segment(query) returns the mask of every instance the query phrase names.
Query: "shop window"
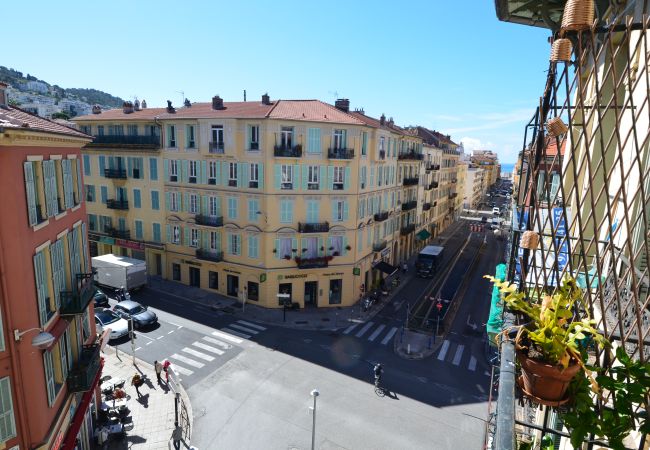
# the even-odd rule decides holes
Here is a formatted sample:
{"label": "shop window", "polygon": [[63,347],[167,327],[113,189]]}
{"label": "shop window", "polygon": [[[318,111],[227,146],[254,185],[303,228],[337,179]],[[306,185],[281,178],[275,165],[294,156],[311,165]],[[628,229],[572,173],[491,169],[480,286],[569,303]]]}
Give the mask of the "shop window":
{"label": "shop window", "polygon": [[336,279],[334,280],[330,280],[329,295],[329,304],[340,304],[342,296],[342,279]]}
{"label": "shop window", "polygon": [[259,301],[259,285],[258,283],[249,281],[247,285],[247,299],[250,300],[255,301]]}
{"label": "shop window", "polygon": [[181,281],[181,269],[180,264],[174,263],[172,265],[172,270],[173,280],[176,281]]}
{"label": "shop window", "polygon": [[218,289],[218,272],[213,271],[209,271],[209,288],[212,289]]}

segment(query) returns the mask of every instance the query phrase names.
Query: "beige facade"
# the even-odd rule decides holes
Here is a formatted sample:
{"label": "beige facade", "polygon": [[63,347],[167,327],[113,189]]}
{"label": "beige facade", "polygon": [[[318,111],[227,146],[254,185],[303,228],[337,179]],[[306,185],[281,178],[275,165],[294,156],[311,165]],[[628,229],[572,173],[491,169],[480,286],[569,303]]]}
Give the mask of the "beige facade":
{"label": "beige facade", "polygon": [[485,193],[484,189],[483,176],[485,172],[484,170],[478,167],[467,167],[467,182],[465,183],[464,194],[464,208],[469,209],[476,209],[481,201],[482,198]]}

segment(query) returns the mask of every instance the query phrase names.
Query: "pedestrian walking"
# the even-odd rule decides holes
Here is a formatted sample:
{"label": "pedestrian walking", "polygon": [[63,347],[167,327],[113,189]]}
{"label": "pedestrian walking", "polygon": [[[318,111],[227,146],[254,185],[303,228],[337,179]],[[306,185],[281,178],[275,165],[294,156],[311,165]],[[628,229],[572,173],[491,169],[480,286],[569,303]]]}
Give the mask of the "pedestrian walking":
{"label": "pedestrian walking", "polygon": [[403,273],[407,273],[408,271],[408,264],[405,260],[402,267]]}
{"label": "pedestrian walking", "polygon": [[135,388],[138,397],[139,399],[142,395],[139,390],[139,388],[143,383],[142,379],[140,375],[136,373],[133,377],[131,383]]}
{"label": "pedestrian walking", "polygon": [[168,360],[165,360],[163,364],[163,369],[165,373],[166,381],[166,383],[169,383],[169,368],[171,364]]}
{"label": "pedestrian walking", "polygon": [[163,365],[158,361],[156,360],[154,363],[155,373],[156,371],[157,380],[158,384],[161,384],[162,382],[161,374],[163,369]]}

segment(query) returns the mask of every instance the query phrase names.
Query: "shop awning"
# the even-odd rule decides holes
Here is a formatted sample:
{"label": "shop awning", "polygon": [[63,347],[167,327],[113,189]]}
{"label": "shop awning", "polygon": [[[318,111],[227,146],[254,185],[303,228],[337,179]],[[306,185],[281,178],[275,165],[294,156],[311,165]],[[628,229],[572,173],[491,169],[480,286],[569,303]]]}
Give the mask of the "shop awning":
{"label": "shop awning", "polygon": [[379,270],[382,272],[386,273],[387,275],[391,275],[398,271],[398,268],[387,263],[383,261],[379,261],[378,263],[373,266],[374,269]]}
{"label": "shop awning", "polygon": [[416,234],[416,238],[423,241],[430,237],[431,237],[431,232],[430,234],[427,230],[423,229]]}

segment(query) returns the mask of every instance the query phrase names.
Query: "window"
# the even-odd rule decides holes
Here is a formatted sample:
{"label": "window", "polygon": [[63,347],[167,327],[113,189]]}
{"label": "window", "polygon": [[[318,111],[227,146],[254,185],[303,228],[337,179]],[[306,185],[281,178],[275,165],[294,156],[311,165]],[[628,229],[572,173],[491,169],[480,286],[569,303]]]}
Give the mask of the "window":
{"label": "window", "polygon": [[320,205],[318,200],[309,200],[307,203],[307,208],[306,223],[319,223],[319,207]]}
{"label": "window", "polygon": [[174,212],[178,212],[180,209],[180,193],[176,192],[170,192],[169,195],[169,210]]}
{"label": "window", "polygon": [[97,231],[97,215],[93,214],[88,214],[88,225],[90,230],[93,231]]}
{"label": "window", "polygon": [[249,199],[248,202],[248,218],[249,222],[251,222],[255,223],[258,221],[259,204],[259,200],[255,199]]}
{"label": "window", "polygon": [[111,136],[123,136],[124,134],[124,130],[123,125],[109,125],[108,128],[108,134]]}
{"label": "window", "polygon": [[83,161],[84,176],[91,176],[91,170],[90,155],[82,155]]}
{"label": "window", "polygon": [[320,168],[317,166],[308,166],[308,184],[307,186],[308,190],[318,190],[319,188],[319,178]]}
{"label": "window", "polygon": [[133,189],[133,204],[134,208],[141,208],[141,193],[140,189]]}
{"label": "window", "polygon": [[343,167],[334,167],[333,175],[333,189],[336,190],[343,190],[344,188],[344,184],[345,168]]}
{"label": "window", "polygon": [[194,247],[195,248],[199,247],[200,241],[200,231],[197,229],[191,228],[190,231],[190,247]]}
{"label": "window", "polygon": [[281,189],[293,189],[293,166],[289,165],[281,165]]}
{"label": "window", "polygon": [[197,161],[191,161],[193,160],[189,161],[189,183],[197,183],[198,173],[198,168],[199,162]]}
{"label": "window", "polygon": [[187,125],[186,128],[186,147],[189,148],[195,148],[195,130],[193,125]]}
{"label": "window", "polygon": [[95,186],[93,185],[85,185],[86,197],[86,201],[89,202],[94,202],[96,201],[96,197]]}
{"label": "window", "polygon": [[308,150],[307,148],[308,153],[317,154],[321,153],[321,128],[309,128],[308,131]]}
{"label": "window", "polygon": [[229,163],[229,169],[228,174],[229,172],[228,186],[235,187],[237,186],[238,168],[238,163]]}
{"label": "window", "polygon": [[169,160],[169,181],[172,182],[177,182],[178,180],[178,160]]}
{"label": "window", "polygon": [[158,223],[153,223],[152,225],[153,239],[154,242],[160,242],[162,241],[161,236],[161,225]]}
{"label": "window", "polygon": [[231,197],[229,198],[228,199],[228,218],[233,220],[237,219],[237,198]]}
{"label": "window", "polygon": [[367,151],[368,133],[366,132],[362,132],[362,141],[361,154],[362,156],[366,156],[367,155]]}
{"label": "window", "polygon": [[212,185],[216,185],[217,183],[218,168],[217,163],[216,161],[209,161],[208,164],[208,184]]}
{"label": "window", "polygon": [[176,148],[176,129],[174,125],[168,125],[167,128],[167,146],[171,148]]}
{"label": "window", "polygon": [[343,255],[345,251],[344,248],[344,236],[334,236],[329,238],[329,249],[330,254],[339,255]]}
{"label": "window", "polygon": [[143,222],[140,220],[135,220],[135,238],[141,240],[143,240]]}
{"label": "window", "polygon": [[199,196],[196,194],[190,194],[189,197],[189,212],[193,214],[198,214],[199,212]]}
{"label": "window", "polygon": [[221,211],[219,205],[218,201],[218,197],[213,196],[209,196],[209,215],[215,217],[219,216]]}
{"label": "window", "polygon": [[259,150],[259,126],[257,125],[253,125],[249,126],[249,150]]}
{"label": "window", "polygon": [[100,136],[104,136],[105,132],[104,126],[102,125],[98,125],[97,128],[97,135]]}
{"label": "window", "polygon": [[240,255],[241,253],[241,248],[240,237],[238,234],[230,233],[228,235],[228,252],[232,255]]}
{"label": "window", "polygon": [[381,135],[379,143],[379,148],[380,152],[381,152],[385,150],[385,137]]}
{"label": "window", "polygon": [[280,137],[281,139],[280,143],[280,147],[283,149],[291,149],[293,146],[293,127],[281,127],[281,132]]}
{"label": "window", "polygon": [[138,127],[137,125],[129,124],[131,125],[127,125],[127,134],[130,136],[137,136],[138,134]]}
{"label": "window", "polygon": [[346,148],[346,130],[339,129],[335,129],[334,131],[333,138],[333,148],[336,149],[342,149]]}
{"label": "window", "polygon": [[181,281],[181,269],[180,264],[176,263],[172,263],[173,280],[176,281]]}
{"label": "window", "polygon": [[222,125],[211,125],[211,140],[209,149],[210,153],[224,153],[224,131]]}
{"label": "window", "polygon": [[343,221],[348,219],[348,205],[346,201],[341,200],[337,200],[333,202],[333,220],[338,222]]}
{"label": "window", "polygon": [[367,181],[367,169],[365,166],[361,168],[360,184],[361,189],[365,189]]}
{"label": "window", "polygon": [[152,210],[158,210],[160,209],[159,200],[159,192],[157,191],[151,191],[151,206]]}
{"label": "window", "polygon": [[259,186],[259,164],[255,163],[251,163],[249,167],[249,188],[258,188]]}
{"label": "window", "polygon": [[381,166],[379,166],[377,175],[378,187],[381,187],[382,185],[383,171],[383,167]]}
{"label": "window", "polygon": [[181,230],[179,225],[173,225],[172,228],[172,243],[176,244],[180,244],[181,242]]}
{"label": "window", "polygon": [[249,281],[247,284],[247,299],[253,301],[259,301],[259,284],[255,282]]}
{"label": "window", "polygon": [[257,236],[248,236],[248,257],[251,258],[259,258],[259,237]]}
{"label": "window", "polygon": [[150,179],[154,181],[158,179],[157,169],[158,169],[157,159],[155,158],[151,158],[149,159],[150,167]]}
{"label": "window", "polygon": [[293,200],[280,200],[280,223],[293,223]]}
{"label": "window", "polygon": [[218,272],[213,271],[209,271],[209,288],[212,289],[218,289]]}
{"label": "window", "polygon": [[342,296],[342,279],[331,279],[329,289],[329,304],[340,304]]}
{"label": "window", "polygon": [[290,259],[292,254],[292,246],[294,239],[290,238],[281,238],[277,240],[278,247],[277,250],[277,258]]}
{"label": "window", "polygon": [[220,251],[221,249],[221,237],[219,233],[217,232],[210,232],[210,239],[209,243],[210,247],[209,249],[213,251]]}

